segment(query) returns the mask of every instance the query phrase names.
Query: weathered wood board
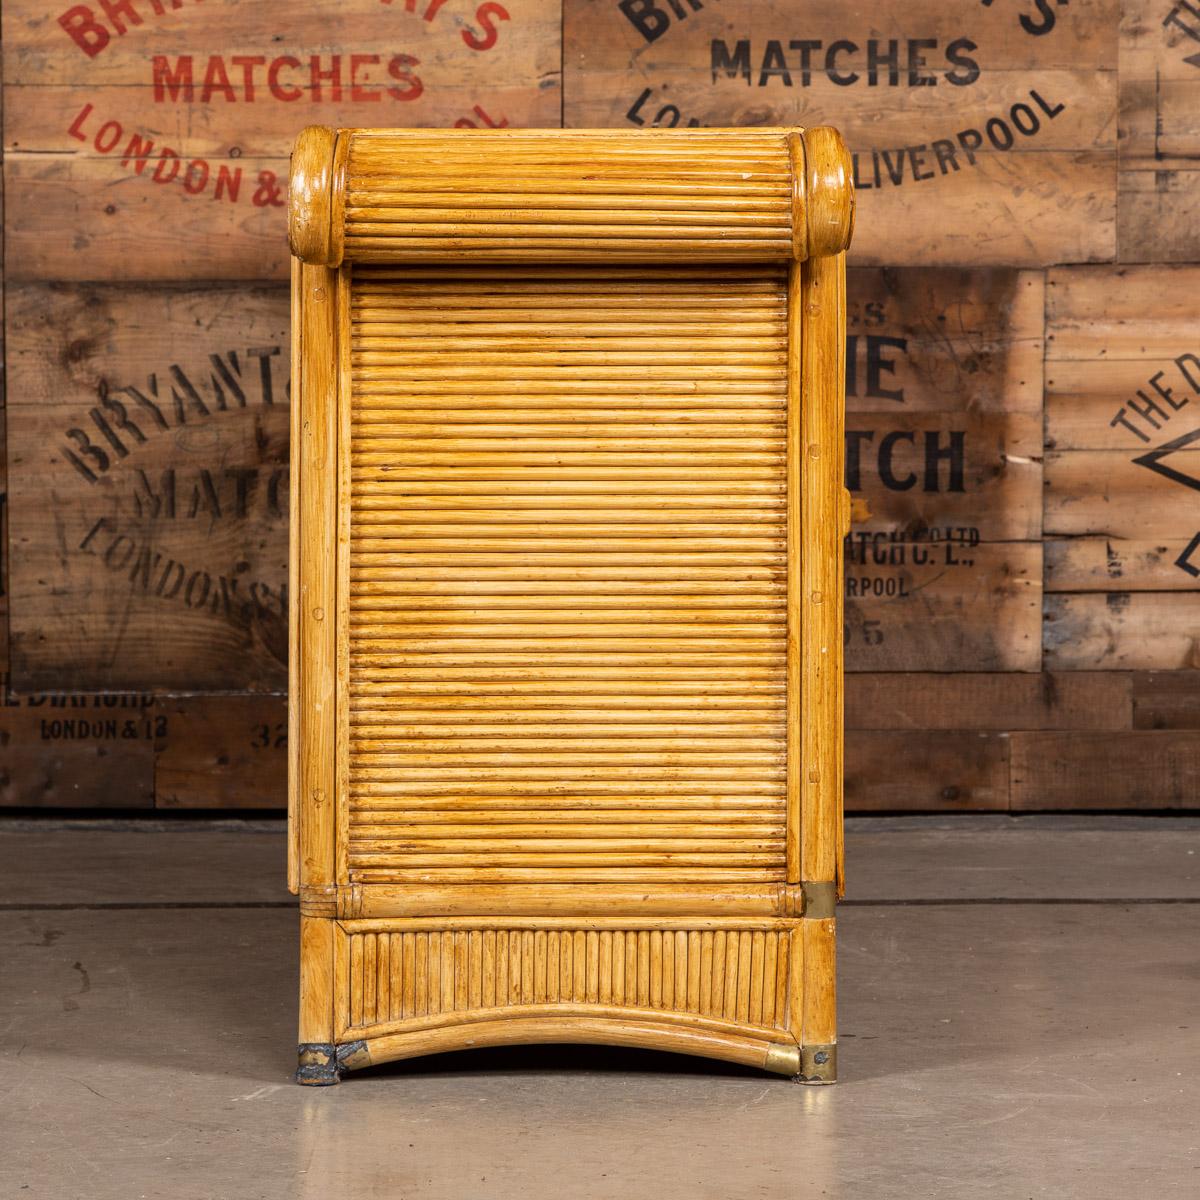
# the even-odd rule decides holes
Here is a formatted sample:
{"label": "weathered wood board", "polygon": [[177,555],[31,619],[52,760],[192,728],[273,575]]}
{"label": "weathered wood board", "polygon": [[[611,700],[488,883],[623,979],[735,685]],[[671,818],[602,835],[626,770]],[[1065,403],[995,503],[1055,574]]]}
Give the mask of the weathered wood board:
{"label": "weathered wood board", "polygon": [[1014,733],[1011,739],[1012,770],[1011,807],[1014,811],[1165,809],[1194,808],[1200,785],[1200,732],[1159,732],[1096,733],[1092,732]]}
{"label": "weathered wood board", "polygon": [[1008,808],[1009,778],[1009,737],[1005,734],[970,731],[880,731],[846,730],[845,801],[847,811],[864,812],[912,811],[920,812],[1004,810]]}
{"label": "weathered wood board", "polygon": [[286,277],[285,199],[288,151],[296,134],[305,124],[444,126],[556,126],[560,119],[560,10],[554,0],[351,0],[333,5],[317,0],[281,4],[257,0],[151,0],[46,6],[33,0],[10,0],[3,9],[8,276],[20,280],[164,280]]}
{"label": "weathered wood board", "polygon": [[1200,260],[1200,7],[1191,0],[1123,0],[1119,56],[1120,104],[1118,231],[1119,258],[1125,262],[1175,262]]}
{"label": "weathered wood board", "polygon": [[1037,272],[862,268],[848,274],[847,486],[855,503],[854,527],[846,543],[847,669],[903,671],[1037,670],[1040,664],[1041,394],[1044,282]]}
{"label": "weathered wood board", "polygon": [[8,414],[11,571],[12,683],[17,689],[282,690],[286,681],[288,406],[287,296],[275,286],[202,286],[10,285],[7,300],[10,399]]}
{"label": "weathered wood board", "polygon": [[984,730],[998,732],[1014,730],[1129,730],[1134,700],[1134,684],[1130,674],[1091,672],[1029,674],[1005,671],[1001,673],[922,674],[853,674],[846,677],[845,722],[848,729],[932,731],[937,730]]}
{"label": "weathered wood board", "polygon": [[1162,672],[1138,672],[1132,678],[1133,704],[1133,728],[1141,730],[1178,729],[1200,729],[1200,671],[1177,670]]}
{"label": "weathered wood board", "polygon": [[846,572],[845,639],[847,670],[929,671],[1039,671],[1041,664],[1042,553],[1040,543],[1024,542],[989,544],[952,539],[939,542],[856,543],[852,532]]}
{"label": "weathered wood board", "polygon": [[1117,0],[1075,0],[1069,5],[976,5],[965,11],[929,0],[895,6],[762,3],[731,8],[711,0],[566,0],[564,7],[564,123],[570,126],[837,124],[855,153],[860,219],[852,256],[855,263],[1023,266],[1111,260],[1116,243]]}
{"label": "weathered wood board", "polygon": [[1200,325],[1196,304],[1200,267],[1063,268],[1050,272],[1047,281],[1046,434],[1044,526],[1046,578],[1045,652],[1047,667],[1066,669],[1169,669],[1192,666],[1200,633],[1200,393]]}
{"label": "weathered wood board", "polygon": [[287,718],[285,696],[219,696],[215,695],[157,699],[155,709],[163,714],[169,731],[154,761],[154,801],[157,808],[252,809],[280,809],[286,807],[287,771]]}
{"label": "weathered wood board", "polygon": [[1200,605],[1194,592],[1143,592],[1113,591],[1105,593],[1054,593],[1045,596],[1043,639],[1044,660],[1048,670],[1172,670],[1200,668]]}
{"label": "weathered wood board", "polygon": [[286,799],[286,702],[283,697],[257,695],[160,697],[145,692],[96,694],[57,692],[12,695],[0,705],[0,806],[75,808],[282,808]]}

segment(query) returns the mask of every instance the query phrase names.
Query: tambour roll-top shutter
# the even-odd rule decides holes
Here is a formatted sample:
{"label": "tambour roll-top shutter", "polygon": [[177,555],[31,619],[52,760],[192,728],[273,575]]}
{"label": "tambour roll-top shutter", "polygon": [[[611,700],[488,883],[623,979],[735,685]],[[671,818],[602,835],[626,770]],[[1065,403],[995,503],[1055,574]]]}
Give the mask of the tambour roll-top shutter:
{"label": "tambour roll-top shutter", "polygon": [[829,203],[801,131],[777,129],[632,133],[312,130],[302,137],[293,163],[291,241],[300,260],[337,267],[338,548],[338,879],[353,884],[553,883],[780,884],[798,880],[800,798],[797,587],[800,528],[799,315],[790,297],[799,261],[843,247],[853,210]]}
{"label": "tambour roll-top shutter", "polygon": [[785,858],[786,272],[778,267],[629,269],[556,267],[402,269],[356,266],[350,287],[349,868],[362,881],[537,880],[783,880]]}

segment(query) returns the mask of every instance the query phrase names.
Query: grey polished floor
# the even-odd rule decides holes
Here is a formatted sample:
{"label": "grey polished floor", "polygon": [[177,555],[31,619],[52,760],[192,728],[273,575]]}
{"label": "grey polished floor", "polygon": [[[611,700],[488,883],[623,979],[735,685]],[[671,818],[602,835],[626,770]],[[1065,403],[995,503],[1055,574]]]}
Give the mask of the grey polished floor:
{"label": "grey polished floor", "polygon": [[279,885],[283,838],[271,826],[67,828],[0,822],[1,1196],[127,1200],[146,1198],[482,1200],[588,1198],[682,1200],[1038,1197],[1135,1200],[1200,1197],[1200,822],[970,819],[959,821],[852,821],[848,835],[849,902],[840,913],[841,1084],[824,1090],[700,1060],[591,1048],[508,1049],[386,1066],[321,1091],[290,1084],[294,1053],[295,915]]}

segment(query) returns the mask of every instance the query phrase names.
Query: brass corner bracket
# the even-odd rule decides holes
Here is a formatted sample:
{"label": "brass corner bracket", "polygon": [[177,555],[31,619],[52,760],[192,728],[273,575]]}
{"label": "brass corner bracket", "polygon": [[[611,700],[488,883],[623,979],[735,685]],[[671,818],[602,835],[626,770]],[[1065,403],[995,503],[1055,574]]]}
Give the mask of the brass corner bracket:
{"label": "brass corner bracket", "polygon": [[802,916],[807,919],[826,919],[835,917],[837,901],[837,886],[835,881],[813,881],[802,883],[801,887],[804,900]]}

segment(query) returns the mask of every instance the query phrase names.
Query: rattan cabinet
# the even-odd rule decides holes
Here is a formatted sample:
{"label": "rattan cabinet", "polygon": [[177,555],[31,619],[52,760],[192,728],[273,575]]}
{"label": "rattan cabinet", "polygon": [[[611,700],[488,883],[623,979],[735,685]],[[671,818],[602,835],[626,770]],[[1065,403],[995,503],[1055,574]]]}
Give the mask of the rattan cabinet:
{"label": "rattan cabinet", "polygon": [[293,342],[290,879],[301,906],[300,1083],[335,1083],[343,1070],[436,1051],[519,1042],[587,1042],[652,1047],[729,1059],[818,1083],[835,1078],[834,908],[841,885],[842,540],[850,514],[843,474],[844,259],[854,212],[847,153],[835,130],[436,131],[308,129],[294,147],[290,201]]}

